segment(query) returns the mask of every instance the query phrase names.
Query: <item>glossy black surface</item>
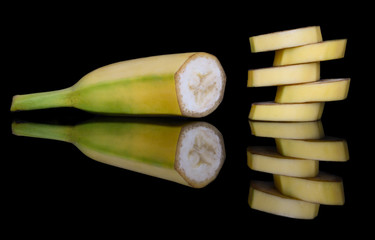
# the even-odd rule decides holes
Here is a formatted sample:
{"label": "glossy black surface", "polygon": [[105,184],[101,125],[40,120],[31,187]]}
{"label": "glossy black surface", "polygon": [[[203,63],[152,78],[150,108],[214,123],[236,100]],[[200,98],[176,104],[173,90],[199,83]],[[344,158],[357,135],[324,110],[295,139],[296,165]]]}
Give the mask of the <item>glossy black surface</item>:
{"label": "glossy black surface", "polygon": [[[2,209],[3,229],[15,234],[30,234],[51,236],[77,234],[120,233],[123,238],[132,233],[179,237],[199,235],[204,232],[213,236],[229,233],[246,238],[255,237],[259,232],[269,236],[295,236],[297,230],[303,230],[306,235],[323,235],[342,236],[351,232],[364,233],[373,215],[371,197],[373,184],[369,181],[373,159],[366,144],[370,143],[373,129],[369,117],[372,101],[362,104],[368,109],[357,108],[366,96],[366,86],[361,85],[372,76],[363,76],[362,71],[358,66],[358,48],[361,44],[358,36],[360,23],[348,17],[353,9],[348,7],[332,14],[327,12],[294,15],[296,11],[274,13],[263,7],[258,11],[250,7],[239,6],[220,11],[199,11],[193,7],[188,12],[152,11],[155,6],[148,6],[147,11],[140,10],[141,6],[134,8],[107,7],[93,12],[86,8],[73,10],[69,7],[57,13],[57,5],[51,11],[38,9],[30,12],[27,6],[21,11],[11,10],[18,19],[13,27],[6,27],[6,48],[11,49],[6,55],[7,62],[4,69],[9,76],[1,80],[7,83],[2,95],[2,160]],[[203,189],[194,189],[179,184],[99,163],[87,157],[71,144],[56,141],[13,136],[11,132],[11,122],[22,121],[61,124],[74,124],[91,119],[94,115],[72,109],[56,109],[14,113],[9,112],[11,97],[16,94],[53,90],[71,86],[85,74],[98,67],[114,62],[146,56],[190,51],[204,51],[216,55],[221,62],[227,75],[227,86],[223,102],[215,112],[202,120],[214,125],[223,134],[227,156],[217,179]],[[352,77],[348,98],[342,101],[327,103],[322,118],[325,134],[346,139],[349,147],[350,161],[341,163],[321,162],[320,169],[343,177],[346,201],[343,206],[321,206],[318,216],[313,220],[298,220],[268,214],[251,209],[247,202],[251,180],[272,180],[271,175],[250,170],[246,162],[246,148],[250,145],[274,145],[274,139],[255,137],[251,133],[247,117],[252,102],[273,100],[276,88],[247,88],[247,70],[272,65],[273,53],[250,53],[249,36],[312,25],[321,25],[323,40],[348,38],[345,58],[321,63],[321,78]],[[113,8],[117,8],[116,13],[110,14]],[[130,17],[131,12],[140,13]]]}

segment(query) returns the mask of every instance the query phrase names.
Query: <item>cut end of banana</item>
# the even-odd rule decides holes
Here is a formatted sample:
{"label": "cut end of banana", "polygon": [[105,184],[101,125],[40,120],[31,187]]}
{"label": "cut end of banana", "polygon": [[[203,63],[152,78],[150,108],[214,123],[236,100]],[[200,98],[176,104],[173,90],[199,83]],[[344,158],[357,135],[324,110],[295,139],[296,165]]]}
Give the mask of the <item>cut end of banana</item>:
{"label": "cut end of banana", "polygon": [[201,122],[197,123],[191,124],[182,129],[180,136],[176,155],[175,168],[190,185],[195,188],[200,188],[205,186],[214,180],[218,174],[222,166],[225,159],[225,150],[223,138],[220,132],[213,126],[207,123]]}
{"label": "cut end of banana", "polygon": [[203,117],[213,112],[220,104],[223,98],[226,80],[226,75],[220,63],[216,57],[207,53],[196,53],[189,58],[175,74],[176,86],[178,100],[181,112],[183,116],[194,117]]}

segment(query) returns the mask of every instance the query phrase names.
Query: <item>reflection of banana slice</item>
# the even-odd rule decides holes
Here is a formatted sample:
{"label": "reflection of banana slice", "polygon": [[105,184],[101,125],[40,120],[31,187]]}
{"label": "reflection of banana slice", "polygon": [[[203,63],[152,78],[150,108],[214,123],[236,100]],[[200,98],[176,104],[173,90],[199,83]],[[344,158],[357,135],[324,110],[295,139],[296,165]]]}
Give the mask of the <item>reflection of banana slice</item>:
{"label": "reflection of banana slice", "polygon": [[206,185],[216,177],[222,165],[225,158],[225,152],[223,139],[219,131],[211,125],[201,122],[183,128],[180,134],[176,156],[175,168],[192,187],[201,187]]}
{"label": "reflection of banana slice", "polygon": [[288,217],[300,219],[312,219],[316,217],[318,213],[319,209],[319,204],[303,201],[283,195],[275,189],[273,182],[253,181],[251,183],[248,201],[250,207],[254,209],[273,214]]}
{"label": "reflection of banana slice", "polygon": [[325,138],[313,140],[307,140],[285,139],[276,139],[276,145],[279,153],[283,155],[288,156],[299,158],[313,159],[317,160],[326,161],[345,161],[349,160],[349,153],[347,143],[344,139],[337,138],[331,137],[325,137]]}
{"label": "reflection of banana slice", "polygon": [[299,84],[283,86],[278,86],[275,99],[275,102],[282,103],[312,102],[318,102],[335,101],[342,100],[346,98],[349,90],[350,78],[344,78],[340,79],[328,79],[320,80],[316,82],[312,83]]}
{"label": "reflection of banana slice", "polygon": [[274,175],[274,179],[276,188],[284,195],[300,199],[306,201],[330,205],[343,205],[345,200],[344,194],[343,183],[341,178],[337,176],[326,173],[320,171],[316,177],[308,178],[300,178],[278,175]]}
{"label": "reflection of banana slice", "polygon": [[251,146],[247,148],[247,162],[249,167],[254,170],[259,171],[275,174],[279,174],[283,175],[299,177],[312,177],[318,175],[319,165],[319,161],[314,160],[302,159],[295,158],[283,156],[278,153],[275,147],[261,146]]}
{"label": "reflection of banana slice", "polygon": [[261,52],[293,47],[322,41],[321,31],[319,26],[312,26],[306,27],[296,29],[281,31],[265,34],[254,36],[249,38],[252,53],[253,52]]}
{"label": "reflection of banana slice", "polygon": [[332,40],[295,47],[278,50],[276,51],[273,65],[276,66],[295,64],[313,62],[323,61],[336,59],[343,58],[345,54],[347,39],[340,39],[338,40]]}
{"label": "reflection of banana slice", "polygon": [[320,79],[320,62],[310,63],[302,64],[273,67],[249,70],[248,73],[248,78],[247,87],[254,87],[273,86],[289,84],[303,83],[316,81]]}
{"label": "reflection of banana slice", "polygon": [[252,104],[249,116],[249,119],[253,120],[266,121],[315,121],[320,119],[322,115],[324,107],[324,102],[314,103],[300,103],[286,104],[282,104],[271,102],[258,102]]}
{"label": "reflection of banana slice", "polygon": [[324,137],[324,132],[323,127],[321,121],[301,122],[275,122],[253,121],[249,121],[250,126],[252,134],[259,137],[281,138],[292,139],[319,139]]}

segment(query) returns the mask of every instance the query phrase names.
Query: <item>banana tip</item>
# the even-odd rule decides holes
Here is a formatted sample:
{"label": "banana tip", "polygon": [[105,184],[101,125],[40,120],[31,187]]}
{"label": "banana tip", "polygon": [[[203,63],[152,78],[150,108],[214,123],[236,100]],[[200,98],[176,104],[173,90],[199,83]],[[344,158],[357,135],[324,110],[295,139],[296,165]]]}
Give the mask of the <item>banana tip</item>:
{"label": "banana tip", "polygon": [[12,134],[18,136],[17,129],[18,123],[14,122],[12,122],[11,126],[11,130]]}
{"label": "banana tip", "polygon": [[15,103],[16,103],[18,95],[16,95],[12,97],[12,99],[10,111],[13,112],[17,111],[17,108]]}

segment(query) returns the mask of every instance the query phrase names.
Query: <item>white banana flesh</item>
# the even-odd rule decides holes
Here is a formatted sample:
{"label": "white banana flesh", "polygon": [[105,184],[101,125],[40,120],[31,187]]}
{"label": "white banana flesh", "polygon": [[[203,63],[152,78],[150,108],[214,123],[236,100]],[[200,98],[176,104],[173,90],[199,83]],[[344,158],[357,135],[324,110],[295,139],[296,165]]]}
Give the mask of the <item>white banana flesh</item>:
{"label": "white banana flesh", "polygon": [[180,135],[178,147],[176,155],[176,160],[175,167],[180,174],[192,185],[199,188],[201,185],[205,185],[210,182],[212,177],[216,177],[225,158],[225,153],[223,140],[220,133],[218,131],[207,124],[202,124],[198,125],[194,124],[193,127],[188,126],[183,129]]}

